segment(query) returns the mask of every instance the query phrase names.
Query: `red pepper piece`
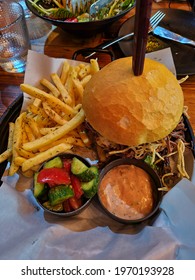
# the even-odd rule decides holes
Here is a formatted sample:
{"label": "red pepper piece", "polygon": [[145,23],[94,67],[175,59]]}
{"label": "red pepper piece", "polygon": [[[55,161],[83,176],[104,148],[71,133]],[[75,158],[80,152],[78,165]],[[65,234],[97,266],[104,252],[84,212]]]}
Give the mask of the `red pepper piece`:
{"label": "red pepper piece", "polygon": [[69,18],[64,21],[66,22],[78,22],[78,19],[74,17],[70,18]]}
{"label": "red pepper piece", "polygon": [[77,199],[79,199],[83,194],[84,193],[81,187],[81,183],[79,179],[75,175],[71,174],[70,179],[71,177],[71,182],[74,192],[76,200]]}
{"label": "red pepper piece", "polygon": [[70,176],[67,171],[63,168],[58,168],[54,167],[52,168],[46,168],[41,170],[38,175],[37,180],[40,183],[46,183],[51,187],[63,184],[68,185],[71,183]]}
{"label": "red pepper piece", "polygon": [[69,203],[73,210],[75,210],[81,207],[82,205],[82,200],[80,199],[82,198],[78,199],[74,196],[75,197],[72,197],[68,199],[69,201]]}

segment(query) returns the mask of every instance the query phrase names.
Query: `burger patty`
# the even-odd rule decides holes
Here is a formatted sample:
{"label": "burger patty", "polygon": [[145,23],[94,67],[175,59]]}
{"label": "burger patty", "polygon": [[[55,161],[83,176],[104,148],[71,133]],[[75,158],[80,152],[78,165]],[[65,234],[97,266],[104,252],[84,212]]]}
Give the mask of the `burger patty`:
{"label": "burger patty", "polygon": [[[166,180],[167,184],[170,186],[174,185],[176,180],[178,179],[178,174],[177,165],[178,157],[177,153],[178,147],[178,140],[181,140],[184,144],[186,148],[190,148],[190,143],[187,143],[185,136],[186,128],[184,122],[183,115],[180,121],[176,127],[171,133],[161,140],[153,143],[148,143],[140,145],[136,147],[131,147],[114,143],[105,138],[92,128],[92,126],[87,122],[85,122],[85,129],[90,139],[97,154],[98,159],[100,168],[102,167],[109,161],[116,158],[121,157],[135,158],[144,160],[152,165],[150,161],[152,156],[152,151],[154,146],[158,146],[155,152],[158,153],[159,157],[163,157],[163,159],[158,162],[158,158],[156,155],[154,162],[157,162],[157,164],[155,163],[154,169],[156,169],[158,173],[161,178],[166,174],[172,174],[172,176],[167,177]],[[170,154],[172,156],[166,156]]]}
{"label": "burger patty", "polygon": [[[124,150],[131,147],[123,145],[118,144],[111,141],[102,136],[96,131],[94,130],[90,124],[86,121],[85,124],[85,128],[88,135],[92,142],[93,143],[94,143],[96,147],[98,146],[102,148],[107,155],[108,158],[109,156],[109,152],[113,151],[119,151]],[[164,139],[167,143],[167,149],[166,153],[172,153],[175,148],[177,144],[177,140],[180,139],[185,143],[186,143],[185,136],[186,128],[182,117],[176,128],[166,137]],[[122,152],[121,157],[131,157],[133,158],[135,156],[135,152],[127,150],[127,151]],[[143,146],[145,144],[143,144],[139,146]],[[143,155],[143,159],[145,156],[147,155]]]}

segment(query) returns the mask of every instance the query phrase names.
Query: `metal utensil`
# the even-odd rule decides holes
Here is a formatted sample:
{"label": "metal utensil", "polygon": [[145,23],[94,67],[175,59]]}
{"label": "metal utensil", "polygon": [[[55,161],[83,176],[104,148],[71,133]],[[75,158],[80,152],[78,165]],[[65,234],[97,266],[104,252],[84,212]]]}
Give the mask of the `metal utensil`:
{"label": "metal utensil", "polygon": [[184,44],[186,44],[191,45],[195,47],[195,41],[182,36],[174,32],[159,26],[157,27],[153,30],[153,34],[160,36],[160,37],[168,39],[174,41]]}
{"label": "metal utensil", "polygon": [[[119,42],[123,40],[129,40],[133,38],[134,34],[133,32],[128,34],[127,34],[105,42],[105,43],[100,44],[95,47],[97,49],[105,49],[114,44]],[[150,26],[148,32],[149,33],[151,33],[165,16],[165,15],[166,14],[159,10],[150,18]],[[85,59],[89,58],[95,54],[97,52],[93,52],[86,56],[85,55]]]}
{"label": "metal utensil", "polygon": [[90,17],[94,17],[100,10],[101,9],[113,1],[114,0],[97,0],[97,1],[93,3],[90,7],[89,11]]}

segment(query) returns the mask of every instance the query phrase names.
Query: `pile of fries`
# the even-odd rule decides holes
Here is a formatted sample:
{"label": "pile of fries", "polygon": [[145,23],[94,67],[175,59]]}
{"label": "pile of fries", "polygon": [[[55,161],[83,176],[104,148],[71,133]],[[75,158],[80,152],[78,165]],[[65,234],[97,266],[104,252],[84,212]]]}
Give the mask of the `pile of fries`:
{"label": "pile of fries", "polygon": [[27,177],[33,176],[34,172],[38,170],[43,162],[61,153],[66,152],[71,150],[73,146],[87,146],[90,142],[82,128],[82,124],[85,119],[85,115],[82,106],[82,97],[85,86],[95,72],[99,71],[99,66],[97,60],[92,59],[89,64],[85,64],[81,63],[73,67],[65,60],[63,63],[61,74],[51,73],[51,81],[44,78],[40,80],[40,84],[44,90],[27,84],[21,84],[20,89],[32,97],[32,103],[29,104],[26,110],[21,113],[14,123],[12,122],[9,123],[9,133],[7,149],[0,155],[0,163],[6,160],[10,160],[10,164],[8,172],[9,176],[13,176],[16,172],[20,171]]}

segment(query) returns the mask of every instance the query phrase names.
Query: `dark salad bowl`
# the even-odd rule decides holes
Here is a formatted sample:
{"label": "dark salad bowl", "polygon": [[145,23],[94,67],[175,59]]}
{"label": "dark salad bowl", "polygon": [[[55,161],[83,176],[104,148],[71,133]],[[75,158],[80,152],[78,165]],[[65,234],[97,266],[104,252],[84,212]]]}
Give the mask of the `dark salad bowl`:
{"label": "dark salad bowl", "polygon": [[33,14],[42,19],[50,23],[55,26],[59,27],[63,30],[72,34],[82,36],[91,36],[95,34],[104,30],[109,27],[112,23],[116,22],[129,12],[135,7],[135,3],[130,7],[118,14],[112,17],[103,19],[102,20],[98,20],[82,22],[71,22],[62,20],[52,19],[40,14],[36,8],[32,6],[32,4],[27,0],[25,0],[26,4],[28,8]]}

